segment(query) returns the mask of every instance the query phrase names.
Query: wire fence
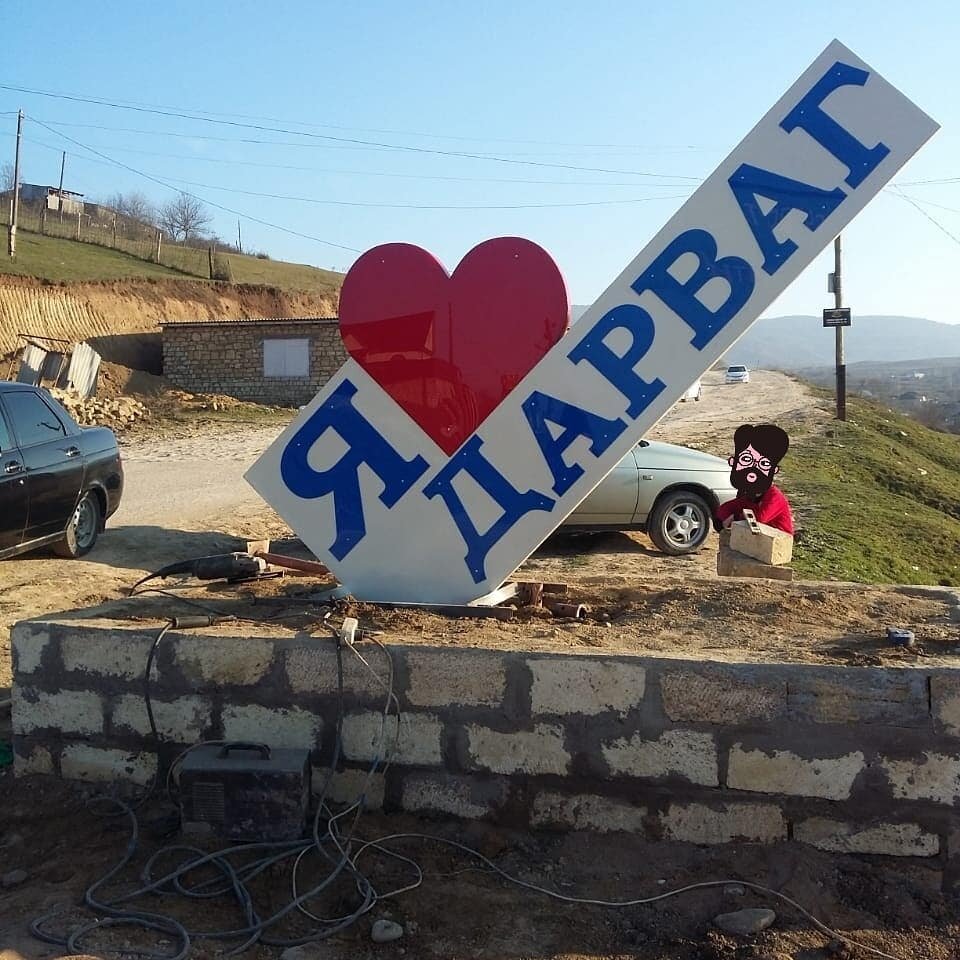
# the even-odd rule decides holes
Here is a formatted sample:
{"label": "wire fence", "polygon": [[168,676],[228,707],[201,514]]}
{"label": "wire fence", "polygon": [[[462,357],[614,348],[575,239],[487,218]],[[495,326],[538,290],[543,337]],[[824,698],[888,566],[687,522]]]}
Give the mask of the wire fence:
{"label": "wire fence", "polygon": [[[108,208],[87,212],[91,205],[84,205],[85,209],[74,212],[51,210],[41,203],[20,202],[18,214],[18,230],[57,238],[83,242],[119,251],[147,262],[158,264],[194,277],[208,279],[231,280],[229,260],[210,248],[209,243],[201,241],[196,244],[170,241],[157,227],[123,216]],[[0,204],[0,225],[7,226],[10,221],[9,200]]]}

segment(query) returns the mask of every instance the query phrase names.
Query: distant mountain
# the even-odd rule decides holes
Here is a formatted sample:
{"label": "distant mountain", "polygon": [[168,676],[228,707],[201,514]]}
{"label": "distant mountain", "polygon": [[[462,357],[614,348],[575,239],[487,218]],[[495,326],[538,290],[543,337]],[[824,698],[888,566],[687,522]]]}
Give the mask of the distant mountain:
{"label": "distant mountain", "polygon": [[[960,356],[960,325],[944,324],[920,318],[897,316],[861,316],[854,314],[852,326],[845,330],[845,359],[848,364],[867,361],[896,361]],[[835,356],[835,338],[832,329],[824,329],[820,316],[787,316],[760,319],[729,351],[727,359],[752,367],[793,370],[833,364]],[[574,305],[570,310],[574,322],[584,313],[587,307]]]}

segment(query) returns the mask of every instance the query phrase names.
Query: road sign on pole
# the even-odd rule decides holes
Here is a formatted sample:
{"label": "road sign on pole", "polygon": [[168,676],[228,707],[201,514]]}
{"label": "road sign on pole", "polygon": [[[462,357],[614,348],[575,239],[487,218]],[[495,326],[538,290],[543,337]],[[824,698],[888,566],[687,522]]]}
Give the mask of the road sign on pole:
{"label": "road sign on pole", "polygon": [[847,327],[851,326],[851,310],[847,307],[824,309],[822,313],[824,327]]}

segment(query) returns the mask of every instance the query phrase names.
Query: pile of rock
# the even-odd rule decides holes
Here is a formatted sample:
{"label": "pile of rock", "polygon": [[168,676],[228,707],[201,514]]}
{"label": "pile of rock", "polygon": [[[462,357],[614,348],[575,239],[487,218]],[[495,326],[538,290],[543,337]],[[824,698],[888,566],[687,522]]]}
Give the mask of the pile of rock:
{"label": "pile of rock", "polygon": [[95,398],[83,399],[70,392],[58,389],[53,389],[49,392],[59,401],[80,426],[104,426],[122,430],[149,416],[149,411],[141,401],[133,397],[123,396],[112,398]]}

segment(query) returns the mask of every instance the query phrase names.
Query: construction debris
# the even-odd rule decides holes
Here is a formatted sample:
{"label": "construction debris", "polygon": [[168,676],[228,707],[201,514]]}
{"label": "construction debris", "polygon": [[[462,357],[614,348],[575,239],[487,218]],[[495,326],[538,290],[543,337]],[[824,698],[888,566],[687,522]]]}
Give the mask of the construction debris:
{"label": "construction debris", "polygon": [[71,416],[82,426],[105,426],[115,429],[123,429],[131,426],[139,421],[149,417],[149,411],[141,401],[133,397],[122,396],[115,398],[97,398],[83,399],[72,392],[52,387],[49,393],[60,402]]}

